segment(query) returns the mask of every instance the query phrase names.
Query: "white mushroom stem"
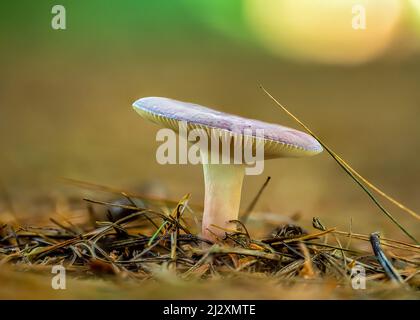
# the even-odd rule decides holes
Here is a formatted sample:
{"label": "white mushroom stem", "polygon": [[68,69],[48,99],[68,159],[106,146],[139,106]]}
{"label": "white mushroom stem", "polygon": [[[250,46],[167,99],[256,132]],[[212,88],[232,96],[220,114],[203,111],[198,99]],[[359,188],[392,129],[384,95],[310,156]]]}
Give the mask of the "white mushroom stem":
{"label": "white mushroom stem", "polygon": [[211,225],[214,225],[226,229],[234,230],[236,227],[235,223],[229,223],[230,220],[237,220],[239,212],[243,179],[245,174],[245,166],[241,164],[213,164],[209,163],[203,165],[205,185],[205,197],[204,210],[202,224],[202,236],[207,239],[214,241],[218,237],[223,238],[226,232]]}

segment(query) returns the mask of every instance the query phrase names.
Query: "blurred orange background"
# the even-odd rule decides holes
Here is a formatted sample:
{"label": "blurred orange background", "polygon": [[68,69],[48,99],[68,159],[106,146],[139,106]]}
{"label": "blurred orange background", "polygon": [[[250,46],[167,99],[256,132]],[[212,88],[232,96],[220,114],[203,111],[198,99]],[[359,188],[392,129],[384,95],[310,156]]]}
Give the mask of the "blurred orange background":
{"label": "blurred orange background", "polygon": [[[131,107],[132,101],[145,96],[163,96],[196,103],[248,117],[298,127],[268,99],[257,86],[262,84],[361,173],[411,208],[420,210],[420,165],[417,154],[420,149],[420,128],[417,121],[420,108],[420,9],[419,1],[342,1],[301,0],[193,1],[60,1],[66,9],[66,30],[52,30],[51,25],[53,1],[17,1],[0,3],[0,71],[0,177],[4,193],[10,198],[15,211],[20,214],[36,211],[31,204],[45,196],[86,196],[89,192],[65,184],[58,178],[67,177],[132,190],[149,183],[160,184],[170,198],[179,198],[192,191],[192,202],[202,203],[204,190],[201,167],[189,165],[158,165],[155,159],[157,127],[138,117]],[[309,226],[312,216],[320,217],[327,225],[347,230],[352,217],[354,232],[382,231],[396,238],[404,238],[326,153],[315,158],[274,160],[267,161],[263,175],[245,179],[242,207],[246,207],[268,176],[273,178],[256,209],[256,215],[271,212],[288,215],[300,212],[302,225]],[[356,3],[366,8],[366,29],[354,29],[351,24],[356,14],[351,10]],[[420,236],[417,221],[392,207],[392,212],[413,234]],[[4,199],[0,203],[0,211],[11,210]]]}

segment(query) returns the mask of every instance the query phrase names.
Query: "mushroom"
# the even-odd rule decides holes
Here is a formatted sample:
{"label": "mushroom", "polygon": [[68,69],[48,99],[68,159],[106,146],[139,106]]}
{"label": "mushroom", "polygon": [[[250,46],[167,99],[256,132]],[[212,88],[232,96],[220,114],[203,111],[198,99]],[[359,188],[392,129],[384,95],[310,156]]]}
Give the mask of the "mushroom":
{"label": "mushroom", "polygon": [[[159,97],[146,97],[135,101],[133,105],[136,112],[146,119],[179,133],[181,123],[187,123],[188,130],[199,129],[203,130],[210,136],[216,133],[224,137],[229,136],[243,138],[243,147],[255,150],[257,146],[263,146],[264,159],[311,156],[322,152],[322,146],[311,136],[303,132],[275,124],[249,119],[226,113],[221,112],[195,104]],[[211,161],[202,161],[204,174],[205,192],[204,209],[202,223],[202,237],[213,241],[224,236],[226,230],[236,229],[233,221],[238,219],[242,185],[248,163],[215,163]],[[202,148],[200,152],[203,159],[209,160],[209,154],[212,160],[215,153],[220,153],[219,148],[215,150]],[[258,136],[254,133],[262,129],[263,136]]]}

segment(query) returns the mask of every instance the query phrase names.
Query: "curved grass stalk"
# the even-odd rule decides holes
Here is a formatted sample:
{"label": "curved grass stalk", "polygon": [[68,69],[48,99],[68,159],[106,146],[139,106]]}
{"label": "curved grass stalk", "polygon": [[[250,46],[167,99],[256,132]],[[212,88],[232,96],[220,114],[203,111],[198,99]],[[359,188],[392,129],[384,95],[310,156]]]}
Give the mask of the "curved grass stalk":
{"label": "curved grass stalk", "polygon": [[332,157],[353,180],[358,184],[385,215],[401,230],[411,239],[417,244],[419,243],[389,212],[385,209],[373,195],[368,188],[369,187],[394,204],[417,219],[420,219],[420,216],[412,210],[403,205],[399,202],[393,198],[389,196],[364,178],[340,157],[314,134],[307,126],[288,110],[276,99],[260,84],[260,87],[268,97],[274,101],[279,107],[297,122],[312,136],[317,140]]}

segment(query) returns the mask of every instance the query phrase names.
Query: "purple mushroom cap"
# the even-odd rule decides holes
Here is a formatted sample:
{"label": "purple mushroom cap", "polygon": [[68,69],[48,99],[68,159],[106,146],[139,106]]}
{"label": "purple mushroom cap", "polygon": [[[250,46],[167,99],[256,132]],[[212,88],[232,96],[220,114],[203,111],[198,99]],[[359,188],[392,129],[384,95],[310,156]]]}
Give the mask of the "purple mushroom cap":
{"label": "purple mushroom cap", "polygon": [[145,97],[134,102],[133,107],[141,116],[150,120],[162,126],[178,131],[178,122],[185,121],[189,128],[203,128],[208,130],[213,129],[224,131],[234,134],[247,135],[252,131],[252,137],[255,137],[257,130],[262,128],[264,139],[264,153],[267,158],[295,157],[316,155],[324,150],[316,139],[305,133],[294,129],[279,125],[246,118],[222,112],[206,107],[191,103],[184,102],[162,97]]}

